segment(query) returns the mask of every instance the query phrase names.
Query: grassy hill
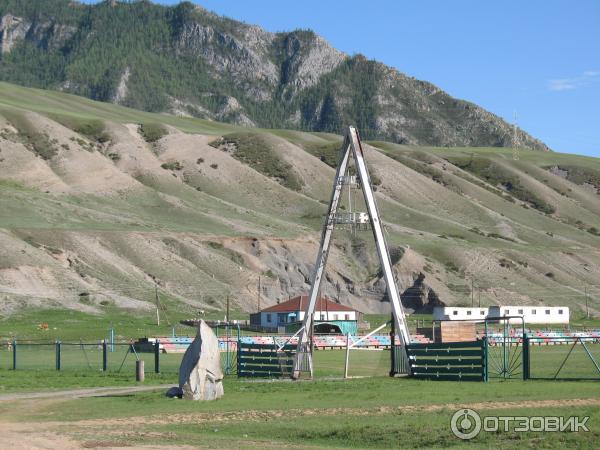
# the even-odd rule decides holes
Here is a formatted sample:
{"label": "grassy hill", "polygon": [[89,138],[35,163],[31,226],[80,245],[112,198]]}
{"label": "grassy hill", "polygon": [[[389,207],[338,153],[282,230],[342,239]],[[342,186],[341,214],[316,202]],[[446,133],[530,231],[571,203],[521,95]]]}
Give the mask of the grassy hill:
{"label": "grassy hill", "polygon": [[[43,320],[44,307],[114,321],[134,311],[137,318],[151,321],[156,288],[170,321],[202,311],[221,318],[228,294],[237,313],[256,310],[260,275],[262,307],[306,291],[317,249],[322,216],[329,198],[340,135],[246,128],[199,119],[149,113],[69,95],[0,83],[0,303],[4,317],[17,315],[32,326]],[[519,149],[517,161],[511,149],[416,147],[372,140],[365,149],[390,244],[400,257],[395,266],[404,289],[411,286],[422,273],[426,284],[446,304],[500,303],[569,305],[580,316],[587,297],[592,315],[600,312],[597,282],[599,269],[600,159]],[[339,299],[366,312],[387,311],[370,233],[338,230],[323,293]],[[353,207],[364,210],[360,195],[354,194]],[[346,192],[343,207],[350,208]]]}

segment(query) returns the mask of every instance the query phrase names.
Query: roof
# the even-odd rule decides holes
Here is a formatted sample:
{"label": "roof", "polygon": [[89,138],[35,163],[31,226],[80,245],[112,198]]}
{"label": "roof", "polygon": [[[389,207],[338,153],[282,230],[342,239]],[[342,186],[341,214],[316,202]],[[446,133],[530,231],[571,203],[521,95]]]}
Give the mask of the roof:
{"label": "roof", "polygon": [[[286,312],[305,311],[308,305],[308,298],[307,294],[302,296],[299,296],[264,309],[260,312]],[[326,298],[318,298],[316,303],[315,310],[318,311],[329,311],[333,312],[340,311],[355,311],[355,310],[347,306],[335,302]]]}

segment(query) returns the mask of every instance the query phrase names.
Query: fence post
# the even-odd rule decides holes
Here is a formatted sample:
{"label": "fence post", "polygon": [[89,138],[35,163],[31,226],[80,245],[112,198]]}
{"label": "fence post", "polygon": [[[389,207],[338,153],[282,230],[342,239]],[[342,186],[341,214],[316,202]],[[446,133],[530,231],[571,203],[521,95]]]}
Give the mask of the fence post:
{"label": "fence post", "polygon": [[160,345],[158,339],[156,339],[154,346],[155,373],[160,373],[160,354],[159,347]]}
{"label": "fence post", "polygon": [[103,340],[102,345],[102,371],[105,372],[107,371],[107,345],[106,340]]}
{"label": "fence post", "polygon": [[488,344],[487,333],[482,339],[481,343],[482,347],[483,359],[482,363],[483,369],[483,381],[486,382],[488,381]]}
{"label": "fence post", "polygon": [[346,346],[345,357],[344,374],[344,378],[347,379],[348,377],[348,365],[349,361],[350,341],[350,333],[346,333],[346,341],[347,339]]}
{"label": "fence post", "polygon": [[237,366],[236,370],[238,378],[241,376],[240,373],[240,362],[241,354],[240,356],[241,350],[241,338],[239,332],[239,328],[238,330],[237,350],[236,360],[237,358]]}
{"label": "fence post", "polygon": [[56,370],[59,371],[61,370],[61,343],[60,341],[56,341],[55,344],[55,351],[56,361],[55,366],[56,364]]}
{"label": "fence post", "polygon": [[523,376],[523,380],[528,380],[530,377],[530,347],[529,336],[524,332],[523,339]]}
{"label": "fence post", "polygon": [[136,382],[144,382],[145,378],[144,360],[136,360],[136,369],[135,367],[136,373]]}
{"label": "fence post", "polygon": [[391,359],[391,368],[389,374],[390,377],[394,377],[397,371],[396,364],[396,357],[395,334],[395,322],[394,317],[392,312],[391,319],[390,341]]}
{"label": "fence post", "polygon": [[15,340],[14,339],[12,344],[13,350],[13,370],[16,370],[17,368],[17,341]]}

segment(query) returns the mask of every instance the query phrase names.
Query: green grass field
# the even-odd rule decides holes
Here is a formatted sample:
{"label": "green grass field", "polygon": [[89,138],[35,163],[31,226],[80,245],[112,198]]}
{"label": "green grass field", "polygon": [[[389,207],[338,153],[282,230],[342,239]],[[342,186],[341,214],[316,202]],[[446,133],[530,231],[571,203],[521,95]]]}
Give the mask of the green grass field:
{"label": "green grass field", "polygon": [[[557,444],[569,448],[593,448],[600,434],[600,381],[492,380],[487,383],[471,382],[425,381],[406,378],[388,378],[389,351],[353,351],[350,355],[350,375],[358,378],[342,380],[345,351],[315,351],[315,381],[240,379],[233,375],[224,377],[225,397],[214,402],[201,403],[165,398],[164,387],[155,391],[74,399],[70,395],[49,399],[0,401],[0,424],[10,427],[14,423],[25,424],[48,433],[60,429],[60,433],[86,447],[101,446],[171,446],[189,445],[208,448],[438,448],[475,446],[485,448],[497,445],[508,448],[556,448]],[[102,374],[97,366],[89,367],[79,348],[64,351],[63,371],[49,370],[43,366],[54,363],[52,348],[35,347],[21,352],[22,368],[14,371],[2,365],[0,369],[0,395],[13,393],[96,387],[139,386],[134,380],[134,358],[130,358],[118,374],[114,365],[122,362],[123,350],[109,356],[109,371]],[[461,407],[470,407],[483,415],[530,415],[589,416],[589,432],[567,433],[516,432],[482,433],[469,443],[457,439],[450,433],[449,418]],[[177,370],[182,354],[161,355],[161,374],[153,374],[153,354],[139,354],[146,362],[146,385],[177,384]],[[562,361],[569,346],[532,347],[532,376],[551,374]],[[565,375],[589,373],[590,362],[577,347],[565,366]],[[10,360],[10,352],[3,350],[0,354],[0,362]],[[90,350],[86,358],[97,362],[98,353]],[[589,346],[595,355],[597,343]]]}
{"label": "green grass field", "polygon": [[[85,447],[97,446],[190,445],[194,448],[459,448],[467,447],[486,448],[499,445],[506,448],[593,448],[600,434],[597,427],[600,416],[600,384],[593,382],[512,381],[491,383],[441,382],[379,377],[339,381],[326,380],[291,382],[249,382],[232,377],[225,379],[225,397],[212,403],[199,403],[165,398],[163,390],[125,395],[44,401],[0,403],[0,420],[34,425],[38,430],[57,431],[80,442]],[[588,433],[517,433],[513,431],[494,433],[482,433],[467,444],[452,436],[449,425],[452,414],[462,406],[471,407],[482,415],[529,415],[590,416]]]}

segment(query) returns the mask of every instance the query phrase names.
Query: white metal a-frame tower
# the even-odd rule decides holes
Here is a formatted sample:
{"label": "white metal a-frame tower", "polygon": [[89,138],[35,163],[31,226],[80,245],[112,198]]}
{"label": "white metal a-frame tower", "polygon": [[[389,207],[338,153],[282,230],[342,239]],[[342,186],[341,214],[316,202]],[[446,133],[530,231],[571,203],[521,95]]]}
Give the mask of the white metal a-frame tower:
{"label": "white metal a-frame tower", "polygon": [[396,332],[398,333],[402,347],[410,342],[410,336],[393,271],[381,221],[372,188],[358,131],[350,125],[341,150],[341,157],[336,173],[328,212],[322,232],[320,247],[312,277],[312,283],[308,303],[300,332],[292,376],[295,380],[300,377],[300,372],[308,372],[313,376],[312,349],[311,340],[315,307],[327,261],[333,232],[335,226],[342,188],[352,177],[346,176],[350,156],[353,157],[360,184],[368,211],[368,219],[373,232],[380,262],[386,284],[388,296],[392,304]]}

